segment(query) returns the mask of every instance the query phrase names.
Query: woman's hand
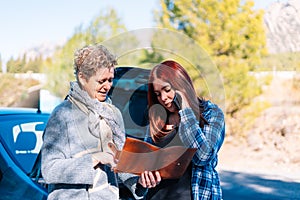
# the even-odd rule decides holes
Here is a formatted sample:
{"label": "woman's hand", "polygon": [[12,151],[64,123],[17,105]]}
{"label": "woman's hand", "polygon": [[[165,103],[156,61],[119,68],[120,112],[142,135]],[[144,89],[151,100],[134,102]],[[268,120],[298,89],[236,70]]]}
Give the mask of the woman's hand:
{"label": "woman's hand", "polygon": [[151,188],[156,186],[160,183],[161,179],[160,173],[157,171],[153,172],[149,171],[144,171],[146,172],[143,172],[140,176],[138,181],[140,185],[141,184],[144,188]]}
{"label": "woman's hand", "polygon": [[185,95],[180,91],[178,90],[174,91],[179,95],[180,95],[181,99],[181,109],[183,109],[189,107],[190,107],[190,106]]}
{"label": "woman's hand", "polygon": [[102,164],[111,166],[112,168],[116,167],[117,161],[115,159],[113,154],[108,152],[99,152],[92,154],[93,164],[93,166],[97,166],[100,162]]}

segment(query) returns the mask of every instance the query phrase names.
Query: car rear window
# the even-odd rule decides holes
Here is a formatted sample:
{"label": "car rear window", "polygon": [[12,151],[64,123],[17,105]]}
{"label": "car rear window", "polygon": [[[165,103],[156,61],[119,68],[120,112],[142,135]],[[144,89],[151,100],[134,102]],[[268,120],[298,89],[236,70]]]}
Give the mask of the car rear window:
{"label": "car rear window", "polygon": [[36,160],[41,148],[42,144],[42,137],[44,129],[48,119],[48,115],[28,114],[21,114],[17,115],[4,115],[0,116],[0,133],[1,141],[9,152],[8,152],[17,163],[27,174],[30,173]]}

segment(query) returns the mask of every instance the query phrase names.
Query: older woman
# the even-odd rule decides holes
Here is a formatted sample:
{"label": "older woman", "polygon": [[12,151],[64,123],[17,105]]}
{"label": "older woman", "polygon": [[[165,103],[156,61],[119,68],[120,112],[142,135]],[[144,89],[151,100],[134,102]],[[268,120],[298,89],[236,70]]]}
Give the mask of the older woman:
{"label": "older woman", "polygon": [[[48,199],[119,199],[119,193],[117,185],[117,178],[110,168],[116,165],[112,151],[108,147],[108,143],[112,142],[121,150],[125,140],[125,133],[123,121],[120,111],[113,105],[107,95],[112,86],[114,75],[114,67],[117,63],[115,58],[103,45],[93,45],[82,48],[75,52],[74,67],[77,81],[71,82],[69,94],[65,101],[56,107],[52,113],[45,130],[42,151],[42,174],[47,184],[49,184],[49,194]],[[140,191],[136,190],[137,177],[129,174],[119,174],[120,177],[133,193],[137,199],[142,198],[143,194],[142,186]]]}

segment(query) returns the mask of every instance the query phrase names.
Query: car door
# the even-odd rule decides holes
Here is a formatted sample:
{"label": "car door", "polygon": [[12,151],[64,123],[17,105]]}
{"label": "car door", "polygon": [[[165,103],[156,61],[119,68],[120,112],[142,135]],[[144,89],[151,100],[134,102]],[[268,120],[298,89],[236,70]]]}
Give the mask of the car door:
{"label": "car door", "polygon": [[0,159],[0,189],[1,199],[47,199],[47,192],[45,188],[33,181],[29,176],[32,172],[35,163],[42,145],[42,139],[43,131],[48,119],[49,115],[45,115],[36,113],[32,114],[17,113],[0,115],[0,150],[1,154]]}

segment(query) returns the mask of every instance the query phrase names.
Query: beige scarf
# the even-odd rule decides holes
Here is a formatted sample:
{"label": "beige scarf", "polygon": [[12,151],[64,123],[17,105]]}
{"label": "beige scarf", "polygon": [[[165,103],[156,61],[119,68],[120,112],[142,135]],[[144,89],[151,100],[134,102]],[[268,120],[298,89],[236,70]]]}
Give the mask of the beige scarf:
{"label": "beige scarf", "polygon": [[125,141],[125,132],[123,120],[122,116],[118,108],[111,104],[111,101],[108,97],[105,102],[101,102],[96,99],[91,99],[88,93],[80,88],[77,82],[71,82],[71,85],[68,99],[88,115],[88,127],[91,134],[96,137],[100,139],[101,147],[106,148],[109,141],[113,140],[116,145],[118,149],[122,149]]}

